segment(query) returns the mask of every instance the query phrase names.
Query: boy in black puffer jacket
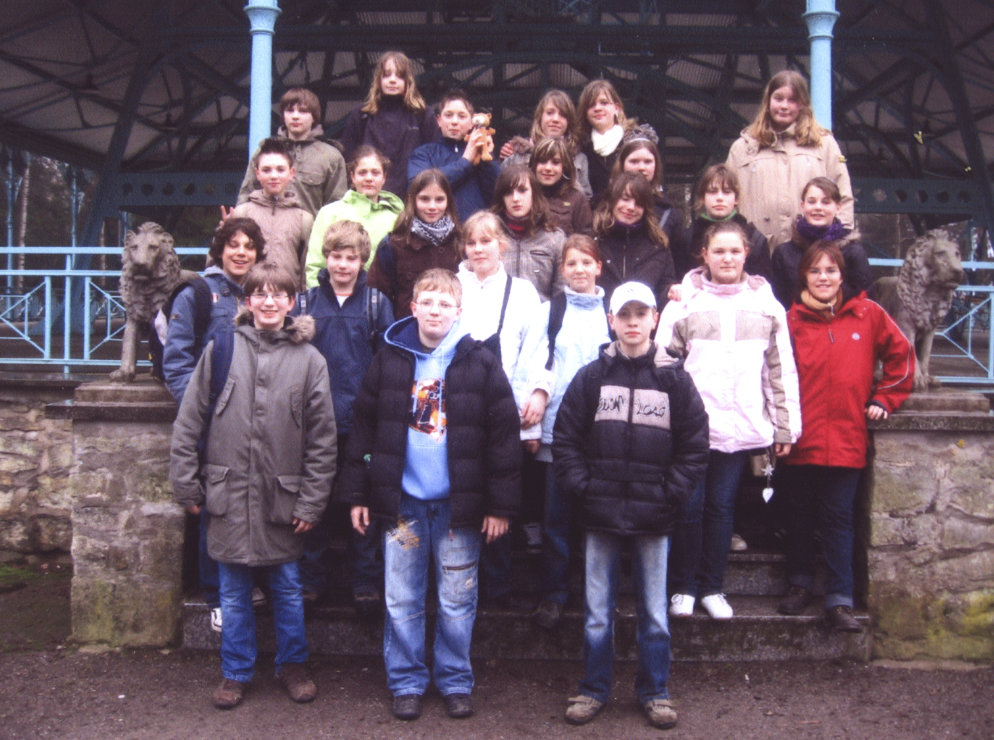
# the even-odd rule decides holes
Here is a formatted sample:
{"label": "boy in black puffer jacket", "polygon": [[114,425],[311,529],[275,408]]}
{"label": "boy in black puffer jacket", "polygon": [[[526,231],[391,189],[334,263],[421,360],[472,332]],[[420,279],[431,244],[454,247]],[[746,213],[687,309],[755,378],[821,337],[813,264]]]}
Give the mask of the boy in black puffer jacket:
{"label": "boy in black puffer jacket", "polygon": [[[364,535],[372,518],[382,522],[386,605],[384,655],[389,689],[393,695],[393,713],[398,719],[413,720],[421,715],[422,698],[432,677],[453,719],[472,715],[470,647],[477,602],[477,576],[481,544],[503,536],[519,507],[521,458],[518,409],[498,358],[459,328],[462,288],[454,273],[439,268],[424,272],[414,285],[413,316],[398,321],[385,332],[385,347],[375,356],[355,401],[352,433],[346,451],[346,462],[337,485],[339,498],[350,505],[353,528]],[[425,655],[426,601],[431,567],[437,582],[438,604],[433,669],[430,675]]]}
{"label": "boy in black puffer jacket", "polygon": [[609,323],[619,339],[603,348],[599,358],[579,371],[565,393],[554,428],[553,453],[557,483],[579,500],[585,532],[586,592],[585,673],[578,696],[570,698],[565,720],[572,724],[589,723],[609,699],[613,657],[613,624],[620,552],[626,540],[632,542],[636,595],[640,603],[638,633],[639,658],[636,691],[652,726],[663,729],[676,725],[676,715],[667,690],[670,656],[665,589],[669,535],[679,519],[681,508],[704,474],[708,456],[708,417],[694,383],[679,363],[649,338],[659,318],[652,289],[642,283],[628,282],[615,289],[610,302]]}

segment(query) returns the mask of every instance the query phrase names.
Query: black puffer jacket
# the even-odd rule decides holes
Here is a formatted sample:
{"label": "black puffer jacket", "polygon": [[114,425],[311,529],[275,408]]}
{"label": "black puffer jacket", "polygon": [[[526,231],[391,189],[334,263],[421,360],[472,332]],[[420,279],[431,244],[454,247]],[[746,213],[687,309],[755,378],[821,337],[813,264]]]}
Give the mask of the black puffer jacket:
{"label": "black puffer jacket", "polygon": [[580,370],[567,389],[554,426],[553,453],[556,478],[563,490],[581,499],[585,528],[622,535],[665,535],[673,532],[682,507],[705,472],[709,449],[708,419],[702,400],[682,364],[653,343],[646,355],[633,359],[625,357],[614,342],[601,350],[600,357]]}
{"label": "black puffer jacket", "polygon": [[644,219],[632,227],[617,222],[604,234],[597,234],[596,239],[601,251],[603,262],[602,274],[596,283],[605,289],[605,306],[609,305],[610,297],[614,289],[626,281],[639,281],[649,286],[654,291],[659,311],[664,307],[669,287],[677,281],[672,256],[668,248],[662,247],[652,240],[644,225]]}
{"label": "black puffer jacket", "polygon": [[[519,509],[521,493],[521,456],[518,411],[507,379],[497,358],[477,341],[466,335],[457,343],[455,354],[445,373],[444,399],[447,420],[446,433],[450,486],[451,526],[480,528],[484,516],[514,517]],[[353,406],[353,426],[345,454],[346,461],[336,484],[336,497],[352,506],[369,506],[373,517],[395,523],[401,496],[411,409],[411,390],[414,382],[415,356],[389,341],[391,337],[415,321],[409,317],[389,328],[386,346],[375,355]]]}

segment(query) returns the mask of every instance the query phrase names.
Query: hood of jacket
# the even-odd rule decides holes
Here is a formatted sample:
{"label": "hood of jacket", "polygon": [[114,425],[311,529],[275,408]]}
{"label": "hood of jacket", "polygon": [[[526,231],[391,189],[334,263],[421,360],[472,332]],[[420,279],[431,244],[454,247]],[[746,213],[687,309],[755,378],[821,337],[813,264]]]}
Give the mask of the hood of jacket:
{"label": "hood of jacket", "polygon": [[[299,316],[287,316],[280,332],[285,334],[293,344],[303,344],[310,341],[314,337],[315,331],[315,321],[309,314]],[[236,315],[235,320],[235,326],[253,326],[253,316],[251,310],[243,304]]]}
{"label": "hood of jacket", "polygon": [[379,191],[378,201],[372,201],[369,197],[350,188],[341,199],[343,203],[351,207],[359,216],[366,215],[379,211],[388,211],[398,215],[404,208],[404,201],[395,194],[385,190]]}
{"label": "hood of jacket", "polygon": [[760,275],[751,275],[747,273],[744,281],[733,284],[727,284],[715,283],[705,276],[706,267],[702,266],[690,270],[683,282],[690,285],[694,290],[705,290],[717,295],[731,295],[747,289],[755,291],[760,291],[765,287],[772,290],[768,281]]}
{"label": "hood of jacket", "polygon": [[262,189],[253,190],[250,194],[248,200],[253,203],[270,209],[285,208],[303,208],[294,191],[289,186],[284,192],[276,196],[272,196]]}
{"label": "hood of jacket", "polygon": [[459,341],[469,333],[461,328],[461,322],[455,322],[450,330],[437,347],[427,352],[420,342],[416,318],[410,315],[389,326],[384,334],[384,344],[396,347],[405,352],[423,357],[453,354]]}

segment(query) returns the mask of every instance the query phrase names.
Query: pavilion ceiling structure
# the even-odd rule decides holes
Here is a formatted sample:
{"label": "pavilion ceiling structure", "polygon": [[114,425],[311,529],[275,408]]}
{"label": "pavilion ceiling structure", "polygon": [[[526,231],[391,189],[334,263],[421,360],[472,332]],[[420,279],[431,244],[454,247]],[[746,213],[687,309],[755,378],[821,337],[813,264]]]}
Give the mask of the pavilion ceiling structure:
{"label": "pavilion ceiling structure", "polygon": [[[767,78],[785,66],[808,72],[808,43],[803,0],[608,2],[578,0],[387,2],[379,1],[281,0],[274,42],[274,98],[293,85],[309,86],[323,99],[325,132],[336,136],[348,112],[366,96],[377,55],[387,49],[401,49],[416,61],[420,85],[431,102],[447,87],[463,87],[480,106],[492,110],[500,139],[527,130],[538,96],[551,86],[577,93],[590,78],[607,77],[620,89],[628,114],[653,125],[660,136],[669,181],[690,181],[708,162],[723,159],[730,143],[753,116]],[[243,0],[8,0],[0,23],[0,145],[54,157],[97,173],[104,180],[146,173],[243,172],[247,154],[250,42]],[[990,197],[994,152],[994,0],[839,0],[833,52],[834,129],[855,177],[971,180]]]}

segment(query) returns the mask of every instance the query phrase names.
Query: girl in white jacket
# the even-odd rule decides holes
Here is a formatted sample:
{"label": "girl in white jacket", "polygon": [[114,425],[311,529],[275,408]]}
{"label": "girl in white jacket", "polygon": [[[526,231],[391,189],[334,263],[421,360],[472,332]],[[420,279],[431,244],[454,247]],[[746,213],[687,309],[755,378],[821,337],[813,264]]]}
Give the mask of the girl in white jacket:
{"label": "girl in white jacket", "polygon": [[773,446],[778,457],[788,454],[791,445],[800,435],[800,413],[797,375],[784,313],[765,278],[745,274],[744,267],[749,243],[743,227],[732,221],[716,223],[705,235],[704,265],[690,272],[684,280],[682,300],[669,302],[662,315],[656,341],[685,360],[685,368],[692,376],[708,412],[711,450],[707,474],[687,505],[671,546],[670,581],[673,593],[670,610],[673,617],[691,616],[696,598],[714,619],[730,619],[734,613],[721,590],[732,532],[735,496],[751,450]]}
{"label": "girl in white jacket", "polygon": [[[517,403],[521,420],[521,440],[531,454],[537,450],[542,429],[540,424],[546,405],[545,391],[533,390],[529,382],[531,367],[527,349],[537,343],[529,335],[541,330],[533,320],[540,310],[540,299],[535,287],[527,279],[509,276],[502,262],[502,256],[510,246],[510,240],[499,218],[493,213],[481,211],[470,217],[464,225],[464,252],[466,259],[459,268],[458,276],[463,289],[460,329],[481,341],[499,357]],[[481,558],[481,599],[491,603],[499,603],[511,597],[511,559],[510,538],[503,537],[484,546]]]}

